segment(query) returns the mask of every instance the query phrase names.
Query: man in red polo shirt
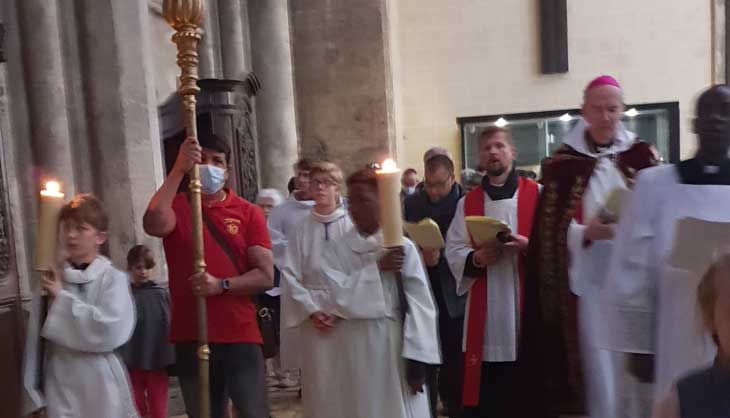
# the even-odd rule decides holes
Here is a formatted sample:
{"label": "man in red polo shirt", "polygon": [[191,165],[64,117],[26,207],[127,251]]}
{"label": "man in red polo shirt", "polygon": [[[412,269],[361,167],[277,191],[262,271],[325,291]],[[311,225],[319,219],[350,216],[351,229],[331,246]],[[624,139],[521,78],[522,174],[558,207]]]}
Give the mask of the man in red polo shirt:
{"label": "man in red polo shirt", "polygon": [[[171,341],[176,344],[178,374],[188,417],[199,418],[197,367],[197,324],[195,296],[207,297],[208,338],[211,352],[210,367],[211,417],[222,418],[227,395],[231,398],[241,418],[265,418],[269,417],[264,360],[260,346],[262,339],[256,320],[256,310],[251,297],[273,287],[273,267],[270,238],[262,211],[224,186],[228,176],[230,149],[226,141],[212,134],[202,134],[199,143],[193,138],[188,138],[181,146],[175,165],[162,185],[152,198],[144,217],[144,229],[151,235],[163,238],[170,279],[171,307]],[[207,273],[194,274],[191,211],[186,192],[177,193],[181,182],[195,163],[200,164],[204,226],[204,249]],[[212,226],[234,254],[229,256],[210,230]]]}

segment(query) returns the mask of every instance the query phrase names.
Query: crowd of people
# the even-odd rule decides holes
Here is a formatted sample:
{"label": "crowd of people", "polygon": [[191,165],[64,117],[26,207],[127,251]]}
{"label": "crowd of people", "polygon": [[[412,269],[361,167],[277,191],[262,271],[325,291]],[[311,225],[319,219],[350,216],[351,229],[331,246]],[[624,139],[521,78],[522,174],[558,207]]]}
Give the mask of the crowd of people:
{"label": "crowd of people", "polygon": [[[91,195],[78,195],[60,211],[60,228],[66,262],[64,268],[43,280],[51,304],[41,333],[48,343],[44,374],[48,417],[166,417],[168,369],[178,377],[188,417],[200,417],[195,297],[206,297],[210,368],[209,386],[211,418],[223,418],[232,402],[234,417],[269,418],[267,367],[280,387],[301,386],[303,418],[451,418],[588,416],[598,418],[705,418],[730,416],[730,257],[724,243],[685,233],[676,226],[689,219],[725,228],[730,216],[730,86],[709,87],[698,99],[694,127],[698,140],[696,156],[675,165],[660,165],[655,148],[622,126],[623,91],[614,77],[600,76],[586,85],[581,119],[554,154],[542,162],[539,178],[516,167],[517,150],[508,129],[492,125],[479,134],[479,167],[458,174],[449,151],[436,146],[425,153],[422,180],[414,168],[403,171],[401,196],[404,221],[412,223],[433,219],[443,239],[443,248],[425,248],[406,238],[401,246],[383,246],[377,173],[369,166],[346,176],[334,162],[300,160],[295,164],[289,197],[274,189],[261,190],[255,203],[248,202],[225,186],[230,170],[230,147],[211,132],[185,141],[167,178],[152,198],[143,220],[145,232],[163,240],[169,275],[169,292],[152,273],[156,263],[150,249],[139,244],[129,251],[126,275],[100,254],[109,226],[102,203]],[[192,214],[184,184],[192,165],[200,163],[206,272],[196,274],[193,265]],[[505,224],[509,231],[477,243],[468,226],[470,217],[488,217]],[[270,336],[262,324],[262,312],[273,317],[275,351],[267,348]],[[617,194],[623,196],[618,207],[608,204]],[[691,267],[678,260],[692,258]]]}

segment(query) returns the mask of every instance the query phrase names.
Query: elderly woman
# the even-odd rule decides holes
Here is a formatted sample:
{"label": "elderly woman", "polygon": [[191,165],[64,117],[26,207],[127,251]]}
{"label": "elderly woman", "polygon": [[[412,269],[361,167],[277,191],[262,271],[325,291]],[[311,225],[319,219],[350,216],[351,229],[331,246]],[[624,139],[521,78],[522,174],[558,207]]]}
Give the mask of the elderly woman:
{"label": "elderly woman", "polygon": [[473,169],[467,168],[461,171],[460,179],[461,185],[465,193],[469,192],[475,188],[480,186],[482,181],[483,175]]}

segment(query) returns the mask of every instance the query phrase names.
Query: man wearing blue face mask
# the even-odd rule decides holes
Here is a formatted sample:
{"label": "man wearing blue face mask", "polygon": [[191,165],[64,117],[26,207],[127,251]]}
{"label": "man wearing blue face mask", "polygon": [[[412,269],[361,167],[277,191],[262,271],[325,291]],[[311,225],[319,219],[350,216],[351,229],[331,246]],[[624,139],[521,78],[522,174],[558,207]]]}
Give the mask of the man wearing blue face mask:
{"label": "man wearing blue face mask", "polygon": [[[222,418],[228,395],[241,417],[264,418],[269,417],[264,359],[261,348],[262,338],[256,320],[256,308],[251,298],[273,287],[273,267],[270,238],[262,210],[224,187],[229,174],[230,148],[225,140],[213,134],[202,132],[199,143],[193,138],[186,139],[181,146],[175,165],[150,202],[144,217],[144,230],[151,235],[163,238],[169,273],[171,312],[170,339],[176,346],[177,370],[188,417],[199,417],[198,395],[195,296],[207,297],[208,337],[211,352],[210,367],[211,418]],[[199,164],[202,187],[202,205],[204,221],[204,250],[207,272],[194,274],[191,211],[186,192],[178,192],[181,182],[195,163]]]}
{"label": "man wearing blue face mask", "polygon": [[407,168],[403,173],[401,179],[402,189],[400,195],[402,202],[407,197],[415,193],[419,182],[417,172],[414,168]]}

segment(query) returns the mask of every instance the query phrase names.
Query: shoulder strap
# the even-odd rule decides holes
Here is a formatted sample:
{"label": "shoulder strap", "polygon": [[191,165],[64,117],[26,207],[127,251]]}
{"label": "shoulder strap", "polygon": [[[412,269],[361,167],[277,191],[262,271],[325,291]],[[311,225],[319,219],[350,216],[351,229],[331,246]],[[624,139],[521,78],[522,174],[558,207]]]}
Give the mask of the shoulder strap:
{"label": "shoulder strap", "polygon": [[206,227],[217,243],[229,259],[239,276],[241,273],[240,267],[235,257],[232,249],[228,242],[221,233],[212,222],[208,216],[203,212],[202,218]]}

